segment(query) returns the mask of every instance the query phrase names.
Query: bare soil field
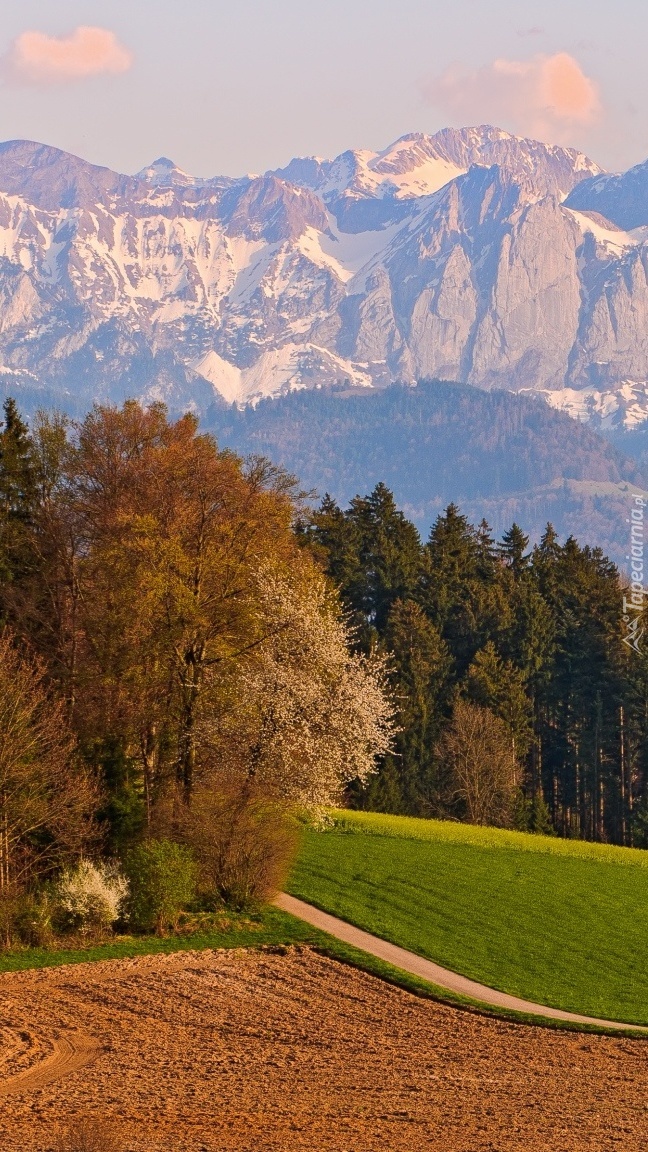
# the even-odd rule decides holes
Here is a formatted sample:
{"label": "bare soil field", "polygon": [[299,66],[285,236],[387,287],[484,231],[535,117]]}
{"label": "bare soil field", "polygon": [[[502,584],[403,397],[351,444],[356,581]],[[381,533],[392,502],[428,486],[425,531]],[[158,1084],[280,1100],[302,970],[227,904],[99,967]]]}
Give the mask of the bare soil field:
{"label": "bare soil field", "polygon": [[306,949],[198,952],[87,964],[0,976],[0,1149],[4,1152],[53,1152],[57,1124],[79,1114],[111,1117],[122,1126],[125,1152],[428,1152],[568,1152],[615,1149],[644,1152],[648,1144],[648,1041],[567,1033],[501,1022],[418,998]]}

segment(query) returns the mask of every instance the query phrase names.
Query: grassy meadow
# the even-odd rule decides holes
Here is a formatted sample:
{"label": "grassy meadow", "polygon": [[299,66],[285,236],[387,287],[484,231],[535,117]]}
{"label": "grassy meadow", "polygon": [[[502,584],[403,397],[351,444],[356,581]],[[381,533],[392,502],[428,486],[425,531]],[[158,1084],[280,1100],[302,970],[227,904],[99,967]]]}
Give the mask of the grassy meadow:
{"label": "grassy meadow", "polygon": [[549,1006],[610,1019],[648,1024],[648,852],[445,822],[340,811],[323,831],[307,829],[287,891],[356,925],[485,984]]}

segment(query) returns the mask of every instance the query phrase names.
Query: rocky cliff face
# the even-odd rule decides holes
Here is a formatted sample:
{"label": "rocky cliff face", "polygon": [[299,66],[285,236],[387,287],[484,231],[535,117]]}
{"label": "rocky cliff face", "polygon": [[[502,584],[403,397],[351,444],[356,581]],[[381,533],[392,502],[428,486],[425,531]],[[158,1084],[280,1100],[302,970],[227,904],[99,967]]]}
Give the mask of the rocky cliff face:
{"label": "rocky cliff face", "polygon": [[[130,178],[40,145],[15,141],[0,146],[0,384],[30,407],[41,401],[80,411],[95,399],[119,400],[126,395],[165,400],[174,411],[248,400],[343,381],[368,387],[435,377],[492,387],[549,391],[554,404],[585,417],[614,409],[624,420],[629,405],[600,399],[630,390],[635,408],[645,403],[648,358],[648,231],[641,208],[641,171],[611,178],[580,153],[514,137],[492,127],[407,136],[380,153],[349,151],[331,162],[308,157],[261,177],[195,179],[164,158]],[[575,405],[571,393],[600,398]]]}

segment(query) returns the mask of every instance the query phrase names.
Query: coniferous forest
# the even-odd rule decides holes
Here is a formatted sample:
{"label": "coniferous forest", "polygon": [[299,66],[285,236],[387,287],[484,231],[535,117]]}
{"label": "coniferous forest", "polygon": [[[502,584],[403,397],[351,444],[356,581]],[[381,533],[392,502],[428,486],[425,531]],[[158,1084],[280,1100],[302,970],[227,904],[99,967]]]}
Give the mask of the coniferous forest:
{"label": "coniferous forest", "polygon": [[[574,537],[561,542],[549,523],[538,545],[531,548],[523,530],[515,524],[496,542],[485,522],[474,527],[452,503],[435,521],[426,542],[397,507],[390,491],[380,483],[369,496],[355,498],[344,511],[328,496],[300,531],[305,545],[313,549],[338,587],[357,630],[357,643],[368,652],[374,645],[388,653],[400,721],[395,747],[366,786],[349,790],[352,806],[413,815],[446,815],[480,822],[509,823],[521,829],[636,846],[648,846],[648,658],[624,644],[622,580],[617,569],[598,548],[582,547]],[[515,763],[494,770],[503,743],[509,743]],[[470,739],[475,746],[471,770]]]}

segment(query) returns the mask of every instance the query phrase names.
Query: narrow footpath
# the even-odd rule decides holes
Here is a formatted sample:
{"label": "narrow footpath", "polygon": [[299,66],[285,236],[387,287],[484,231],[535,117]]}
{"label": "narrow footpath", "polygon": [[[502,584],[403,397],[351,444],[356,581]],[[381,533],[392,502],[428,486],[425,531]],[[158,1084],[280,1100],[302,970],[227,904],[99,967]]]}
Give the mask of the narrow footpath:
{"label": "narrow footpath", "polygon": [[427,959],[364,931],[303,901],[281,892],[274,902],[276,906],[341,941],[378,958],[405,972],[415,975],[441,988],[490,1006],[561,1021],[600,1026],[614,1030],[648,1032],[648,1027],[585,1016],[537,1004],[488,987],[442,967]]}

